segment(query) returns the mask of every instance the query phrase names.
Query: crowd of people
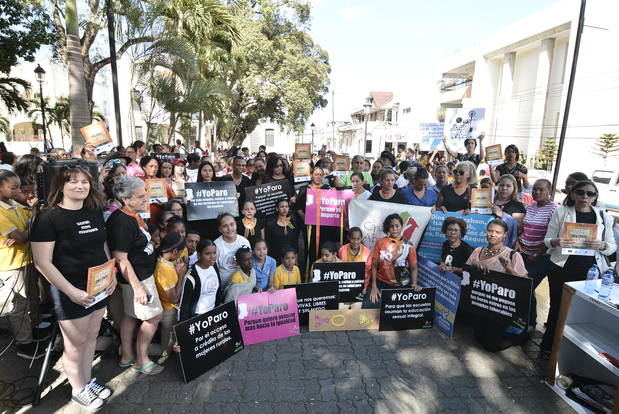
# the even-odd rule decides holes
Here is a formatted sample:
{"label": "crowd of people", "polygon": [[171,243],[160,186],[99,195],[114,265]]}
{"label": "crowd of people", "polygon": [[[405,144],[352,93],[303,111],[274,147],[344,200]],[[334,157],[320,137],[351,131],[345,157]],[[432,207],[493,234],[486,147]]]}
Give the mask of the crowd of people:
{"label": "crowd of people", "polygon": [[[240,295],[281,289],[290,284],[309,282],[312,263],[365,262],[365,285],[357,303],[366,308],[378,308],[382,289],[407,288],[421,289],[417,281],[417,246],[402,237],[403,221],[397,213],[385,217],[382,237],[371,250],[363,245],[363,231],[357,227],[345,229],[347,243],[340,246],[340,228],[304,224],[308,189],[351,189],[357,199],[430,207],[434,211],[470,213],[471,192],[476,188],[493,189],[492,219],[487,226],[487,246],[473,248],[464,239],[468,224],[460,217],[446,217],[441,228],[447,239],[442,246],[440,270],[462,275],[467,266],[531,278],[535,289],[547,276],[550,287],[550,310],[541,347],[547,355],[552,346],[564,282],[585,279],[587,270],[595,263],[603,271],[611,266],[609,258],[615,252],[618,227],[613,217],[597,205],[598,188],[584,173],[575,172],[566,179],[563,202],[554,202],[551,182],[543,178],[530,183],[516,145],[506,146],[504,163],[493,168],[484,164],[483,137],[465,140],[466,152],[422,153],[400,146],[395,154],[386,150],[373,163],[359,154],[351,158],[351,170],[343,175],[333,175],[334,152],[322,149],[312,157],[310,181],[299,185],[292,176],[291,165],[298,157],[266,152],[264,145],[254,155],[245,147],[207,154],[197,143],[189,151],[182,145],[155,144],[150,148],[140,141],[99,158],[88,145],[75,157],[99,163],[98,176],[82,163],[64,163],[55,175],[45,200],[37,200],[36,175],[44,161],[36,152],[16,157],[3,151],[3,167],[0,171],[0,270],[2,299],[10,309],[9,320],[17,354],[25,358],[42,357],[50,318],[58,320],[64,343],[63,368],[72,388],[72,400],[86,409],[99,408],[113,391],[93,378],[90,371],[102,318],[110,320],[122,343],[118,365],[146,375],[156,375],[164,371],[163,360],[179,350],[171,328],[176,323],[204,313]],[[239,218],[223,211],[216,219],[187,221],[186,182],[234,181],[237,191]],[[472,325],[477,339],[484,348],[496,351],[528,340],[528,330],[475,317],[461,309],[458,320]],[[245,196],[245,188],[288,179],[290,192],[276,202],[274,215],[264,217]],[[586,243],[595,256],[565,256],[560,249],[574,244],[561,236],[564,222],[597,224],[597,239]],[[95,298],[87,292],[87,270],[113,260],[117,276],[107,289],[108,297],[95,303]],[[146,179],[165,179],[168,202],[151,202],[145,186]],[[151,343],[159,337],[161,358],[153,360]],[[63,151],[52,151],[47,160],[72,158]],[[537,316],[534,294],[529,324],[535,328]]]}

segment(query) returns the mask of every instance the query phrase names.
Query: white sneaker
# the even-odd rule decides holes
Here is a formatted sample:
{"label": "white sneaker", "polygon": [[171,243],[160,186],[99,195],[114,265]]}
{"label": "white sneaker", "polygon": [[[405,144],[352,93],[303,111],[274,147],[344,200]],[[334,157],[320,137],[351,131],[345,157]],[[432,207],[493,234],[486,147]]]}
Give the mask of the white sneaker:
{"label": "white sneaker", "polygon": [[92,389],[88,385],[77,394],[72,396],[72,400],[81,407],[88,411],[94,411],[100,408],[104,403],[104,401],[96,395]]}
{"label": "white sneaker", "polygon": [[111,393],[112,395],[112,390],[109,388],[96,382],[96,378],[92,378],[90,382],[86,385],[86,388],[88,388],[93,391],[96,395],[98,397],[101,399],[105,400],[110,397]]}

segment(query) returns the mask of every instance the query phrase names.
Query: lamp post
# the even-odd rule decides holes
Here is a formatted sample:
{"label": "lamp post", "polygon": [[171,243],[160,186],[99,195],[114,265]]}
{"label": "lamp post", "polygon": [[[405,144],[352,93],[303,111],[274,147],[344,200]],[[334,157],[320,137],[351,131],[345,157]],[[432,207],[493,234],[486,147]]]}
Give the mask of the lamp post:
{"label": "lamp post", "polygon": [[42,115],[43,128],[44,144],[44,152],[48,154],[49,150],[47,140],[46,120],[45,113],[45,101],[44,101],[42,85],[44,81],[46,71],[38,64],[34,71],[36,78],[40,85],[40,103]]}
{"label": "lamp post", "polygon": [[367,97],[365,102],[363,106],[364,108],[364,118],[365,122],[364,129],[364,141],[362,152],[365,155],[367,151],[367,125],[373,98],[369,97]]}
{"label": "lamp post", "polygon": [[313,156],[314,146],[314,140],[315,128],[315,124],[312,122],[311,126],[310,124],[311,130],[311,152]]}

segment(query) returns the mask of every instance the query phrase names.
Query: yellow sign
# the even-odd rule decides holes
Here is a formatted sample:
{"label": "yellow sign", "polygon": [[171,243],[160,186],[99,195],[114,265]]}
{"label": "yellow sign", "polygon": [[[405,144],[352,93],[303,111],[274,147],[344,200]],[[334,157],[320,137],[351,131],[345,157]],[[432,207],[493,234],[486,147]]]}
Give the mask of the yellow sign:
{"label": "yellow sign", "polygon": [[585,245],[585,241],[592,241],[596,239],[597,235],[597,224],[577,223],[565,222],[563,231],[562,238],[573,241],[575,243],[570,247],[562,248],[562,255],[569,255],[594,256],[595,250],[590,248]]}
{"label": "yellow sign", "polygon": [[485,148],[485,159],[488,165],[499,165],[503,163],[503,156],[502,147],[500,143],[495,145],[490,145]]}
{"label": "yellow sign", "polygon": [[336,155],[334,160],[333,163],[333,170],[335,171],[335,175],[344,175],[348,173],[350,169],[350,157],[345,155]]}
{"label": "yellow sign", "polygon": [[491,214],[492,210],[491,209],[493,201],[492,198],[492,189],[478,189],[476,188],[471,190],[471,213],[476,214]]}
{"label": "yellow sign", "polygon": [[310,164],[306,161],[293,161],[293,174],[295,183],[300,182],[306,182],[311,180],[311,171]]}
{"label": "yellow sign", "polygon": [[82,128],[80,130],[84,138],[86,143],[92,145],[96,154],[111,150],[113,146],[112,140],[106,127],[104,122],[99,121],[92,124]]}
{"label": "yellow sign", "polygon": [[301,144],[297,143],[299,144],[295,144],[295,152],[297,156],[296,160],[297,159],[302,160],[311,160],[312,158],[312,150],[311,145],[310,143],[306,144]]}
{"label": "yellow sign", "polygon": [[318,310],[310,312],[309,321],[309,331],[335,331],[358,330],[375,330],[379,329],[380,309],[346,309],[344,310]]}
{"label": "yellow sign", "polygon": [[87,284],[87,293],[95,297],[95,301],[88,306],[88,307],[92,306],[107,297],[107,290],[113,282],[115,262],[116,260],[112,259],[99,266],[91,267],[88,269]]}
{"label": "yellow sign", "polygon": [[150,204],[159,202],[163,203],[168,201],[167,190],[167,179],[146,179],[146,189],[148,193],[150,200]]}

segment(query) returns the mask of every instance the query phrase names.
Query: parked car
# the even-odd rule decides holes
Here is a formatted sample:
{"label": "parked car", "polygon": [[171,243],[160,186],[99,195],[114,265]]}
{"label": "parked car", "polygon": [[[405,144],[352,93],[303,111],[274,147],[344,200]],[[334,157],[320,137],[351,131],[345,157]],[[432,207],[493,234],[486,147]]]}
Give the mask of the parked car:
{"label": "parked car", "polygon": [[598,198],[608,210],[611,210],[611,212],[619,214],[619,169],[615,170],[594,170],[591,177],[593,182],[595,182],[600,194]]}

